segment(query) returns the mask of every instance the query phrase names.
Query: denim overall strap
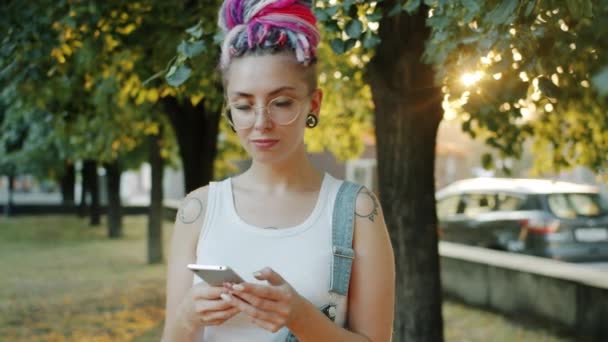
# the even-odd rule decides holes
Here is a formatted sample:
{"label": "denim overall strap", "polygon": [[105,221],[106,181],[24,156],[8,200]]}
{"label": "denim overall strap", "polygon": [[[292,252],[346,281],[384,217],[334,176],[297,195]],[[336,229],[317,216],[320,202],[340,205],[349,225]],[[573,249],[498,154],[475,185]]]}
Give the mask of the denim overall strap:
{"label": "denim overall strap", "polygon": [[[336,314],[337,299],[347,295],[350,280],[352,264],[355,255],[352,245],[353,236],[356,198],[362,186],[348,181],[344,181],[339,188],[334,205],[332,221],[332,259],[330,279],[330,303],[319,309],[334,322]],[[285,342],[296,342],[298,341],[291,331],[286,338]]]}
{"label": "denim overall strap", "polygon": [[333,212],[332,225],[332,243],[333,252],[331,272],[330,293],[334,293],[344,296],[347,294],[349,285],[353,260],[355,256],[352,244],[354,224],[356,197],[363,186],[345,180],[338,190]]}

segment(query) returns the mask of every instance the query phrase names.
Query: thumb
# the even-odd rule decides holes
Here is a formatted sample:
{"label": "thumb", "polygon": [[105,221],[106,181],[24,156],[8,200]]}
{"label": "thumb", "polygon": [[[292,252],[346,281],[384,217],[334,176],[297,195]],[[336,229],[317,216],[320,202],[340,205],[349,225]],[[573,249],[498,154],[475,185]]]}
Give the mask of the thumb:
{"label": "thumb", "polygon": [[269,284],[275,286],[284,285],[285,281],[281,276],[269,267],[267,267],[253,274],[258,280],[264,280],[268,281]]}

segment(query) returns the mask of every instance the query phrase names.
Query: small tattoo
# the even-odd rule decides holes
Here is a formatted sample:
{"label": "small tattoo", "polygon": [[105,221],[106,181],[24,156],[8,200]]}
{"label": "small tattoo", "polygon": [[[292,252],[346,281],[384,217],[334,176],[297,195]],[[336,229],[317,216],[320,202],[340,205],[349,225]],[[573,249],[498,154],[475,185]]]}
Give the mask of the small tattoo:
{"label": "small tattoo", "polygon": [[[187,199],[180,209],[178,215],[178,216],[182,223],[189,224],[194,222],[201,216],[203,209],[203,205],[201,201],[197,198],[192,197]],[[188,213],[185,212],[188,207]]]}
{"label": "small tattoo", "polygon": [[365,214],[361,214],[357,212],[355,212],[356,216],[364,218],[368,217],[371,222],[374,222],[375,217],[378,215],[378,210],[379,206],[376,198],[374,194],[368,190],[366,189],[359,194],[367,195],[371,199],[373,203],[373,207],[370,213]]}

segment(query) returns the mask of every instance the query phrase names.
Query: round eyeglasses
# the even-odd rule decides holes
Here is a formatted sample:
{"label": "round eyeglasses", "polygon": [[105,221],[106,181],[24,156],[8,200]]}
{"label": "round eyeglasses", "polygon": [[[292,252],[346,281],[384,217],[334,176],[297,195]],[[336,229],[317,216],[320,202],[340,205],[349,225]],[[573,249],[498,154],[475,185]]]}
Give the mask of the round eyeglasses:
{"label": "round eyeglasses", "polygon": [[292,97],[284,96],[280,96],[269,101],[265,106],[261,107],[254,106],[248,100],[239,100],[229,103],[225,108],[224,113],[231,125],[236,129],[248,129],[254,126],[258,109],[262,109],[262,115],[267,115],[275,123],[279,125],[288,125],[294,122],[301,113],[304,106],[304,102]]}

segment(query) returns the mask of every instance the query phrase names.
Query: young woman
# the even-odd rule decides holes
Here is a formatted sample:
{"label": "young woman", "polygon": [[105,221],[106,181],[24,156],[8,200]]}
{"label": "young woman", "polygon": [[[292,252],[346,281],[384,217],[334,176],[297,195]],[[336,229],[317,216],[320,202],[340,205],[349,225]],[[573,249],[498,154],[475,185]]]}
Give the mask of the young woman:
{"label": "young woman", "polygon": [[[226,116],[252,160],[252,166],[242,174],[198,189],[186,197],[178,213],[172,239],[168,267],[166,321],[163,341],[331,341],[390,341],[394,311],[394,256],[378,199],[368,189],[362,189],[356,196],[354,213],[350,213],[354,226],[352,247],[355,253],[347,296],[330,314],[319,309],[330,300],[330,276],[332,260],[332,217],[337,194],[342,182],[315,169],[307,157],[303,137],[305,129],[313,129],[318,124],[323,95],[316,85],[315,54],[319,36],[310,2],[293,0],[225,0],[219,14],[219,23],[225,34],[220,67],[223,74],[228,108]],[[228,265],[244,278],[244,283],[212,287],[193,275],[186,266],[190,263]]]}

